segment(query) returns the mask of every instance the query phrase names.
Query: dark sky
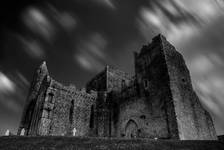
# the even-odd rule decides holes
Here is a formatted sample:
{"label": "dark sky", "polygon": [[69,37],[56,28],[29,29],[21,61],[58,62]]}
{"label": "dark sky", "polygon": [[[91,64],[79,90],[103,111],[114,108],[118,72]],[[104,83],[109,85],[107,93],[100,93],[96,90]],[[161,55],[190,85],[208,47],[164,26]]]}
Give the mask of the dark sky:
{"label": "dark sky", "polygon": [[115,66],[129,73],[133,73],[134,69],[133,64],[133,51],[139,51],[142,45],[151,42],[151,38],[160,33],[164,34],[169,41],[182,53],[191,72],[194,87],[200,97],[203,104],[212,115],[215,125],[218,134],[224,134],[224,60],[224,6],[222,0],[126,0],[68,0],[64,1],[58,0],[8,0],[6,4],[1,4],[0,45],[0,135],[4,133],[8,129],[15,134],[18,126],[30,83],[35,69],[40,65],[43,60],[46,60],[50,75],[56,80],[67,85],[73,84],[80,88],[84,87],[85,83],[101,70],[107,65]]}

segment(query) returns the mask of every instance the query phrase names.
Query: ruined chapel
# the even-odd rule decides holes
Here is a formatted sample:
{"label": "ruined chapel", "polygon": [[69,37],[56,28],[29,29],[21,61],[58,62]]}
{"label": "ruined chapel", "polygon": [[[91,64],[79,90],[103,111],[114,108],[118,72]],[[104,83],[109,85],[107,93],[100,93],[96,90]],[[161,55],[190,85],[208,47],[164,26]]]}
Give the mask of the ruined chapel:
{"label": "ruined chapel", "polygon": [[36,70],[25,106],[18,132],[19,136],[23,131],[23,135],[32,136],[44,136],[48,135],[55,136],[79,136],[102,137],[136,138],[163,139],[196,140],[216,140],[217,138],[211,117],[207,111],[202,106],[197,95],[193,90],[189,71],[181,54],[177,52],[174,46],[169,43],[163,35],[159,35],[154,37],[151,43],[142,47],[140,52],[134,52],[134,65],[135,73],[133,76],[112,67],[108,66],[87,83],[85,89],[80,90],[73,86],[65,86],[51,78],[45,62]]}

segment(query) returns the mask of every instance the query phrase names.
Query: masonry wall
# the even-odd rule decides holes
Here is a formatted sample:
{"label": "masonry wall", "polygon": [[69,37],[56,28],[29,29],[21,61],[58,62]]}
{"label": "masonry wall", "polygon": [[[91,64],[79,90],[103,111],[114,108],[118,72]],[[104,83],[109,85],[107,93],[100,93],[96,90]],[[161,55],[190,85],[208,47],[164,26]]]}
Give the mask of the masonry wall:
{"label": "masonry wall", "polygon": [[36,75],[32,84],[30,93],[24,111],[24,113],[18,133],[19,135],[23,127],[26,135],[59,135],[71,136],[74,129],[76,130],[76,136],[99,136],[126,137],[130,136],[130,132],[134,132],[136,137],[149,138],[174,139],[189,140],[216,140],[217,138],[210,114],[203,108],[197,96],[192,87],[191,82],[190,75],[183,58],[175,49],[171,44],[169,44],[163,36],[159,35],[153,39],[151,44],[144,46],[139,53],[135,53],[135,75],[134,77],[122,71],[108,66],[100,73],[96,76],[86,85],[87,91],[83,90],[79,90],[74,86],[65,86],[49,77],[45,63],[41,66]]}
{"label": "masonry wall", "polygon": [[112,67],[108,67],[107,70],[107,91],[109,92],[113,91],[117,92],[121,92],[122,90],[123,89],[127,87],[131,84],[131,82],[133,79],[134,78],[130,75],[124,72]]}
{"label": "masonry wall", "polygon": [[40,124],[41,124],[43,109],[46,97],[46,93],[48,86],[49,88],[50,81],[50,77],[48,76],[46,76],[42,84],[38,93],[37,100],[35,104],[35,106],[33,110],[32,116],[30,120],[30,123],[28,131],[28,135],[41,135],[41,133],[39,131]]}
{"label": "masonry wall", "polygon": [[[165,60],[162,54],[162,51],[160,43],[161,42],[159,38],[155,38],[150,45],[144,46],[139,54],[135,53],[135,68],[137,84],[137,90],[140,96],[145,98],[147,100],[147,104],[151,112],[151,117],[157,124],[154,132],[160,131],[161,133],[157,135],[155,134],[159,138],[167,138],[178,139],[178,134],[176,120],[173,106],[171,103],[172,99],[171,95],[171,91],[169,89],[169,80]],[[163,131],[159,129],[162,124]],[[147,86],[146,83],[144,83],[147,82]]]}
{"label": "masonry wall", "polygon": [[72,129],[73,127],[77,129],[77,136],[85,136],[89,135],[90,125],[91,107],[91,106],[95,105],[96,97],[96,93],[91,94],[93,95],[88,94],[84,91],[79,91],[81,92],[77,92],[74,96],[73,94],[74,104],[74,113],[73,117],[74,117]]}
{"label": "masonry wall", "polygon": [[148,104],[147,99],[134,97],[135,98],[131,98],[127,101],[120,104],[119,109],[119,120],[116,126],[116,132],[117,130],[116,136],[119,137],[126,137],[127,132],[127,128],[128,122],[132,121],[136,123],[137,127],[137,132],[136,136],[138,137],[145,138],[167,138],[168,136],[167,126],[166,121],[164,118],[163,114],[156,115],[152,113],[152,110],[151,110],[149,105]]}
{"label": "masonry wall", "polygon": [[122,97],[121,99],[122,96],[128,98],[126,97],[132,96],[136,96],[135,88],[133,87],[134,85],[134,77],[124,72],[112,67],[107,67],[107,72],[106,70],[107,78],[107,85],[106,83],[107,89],[108,94],[109,92],[109,96],[107,99],[110,111],[109,112],[109,126],[110,132],[109,130],[109,135],[113,137],[119,136],[121,135],[117,134],[117,125],[119,117],[119,104],[121,103]]}
{"label": "masonry wall", "polygon": [[178,125],[179,137],[182,140],[215,140],[217,139],[214,127],[210,116],[206,110],[201,106],[199,99],[195,93],[192,87],[190,76],[189,72],[186,66],[183,58],[181,54],[177,52],[171,44],[167,42],[163,36],[162,40],[164,53],[168,70],[170,82],[170,88],[172,93],[173,101],[175,108],[176,116]]}
{"label": "masonry wall", "polygon": [[89,134],[89,125],[90,121],[91,107],[95,102],[96,96],[94,92],[91,96],[91,94],[87,94],[86,92],[81,90],[77,90],[71,87],[65,87],[56,82],[51,86],[54,90],[53,96],[54,102],[54,107],[52,111],[50,114],[49,118],[51,118],[51,122],[49,126],[49,135],[72,135],[72,131],[75,127],[76,131],[76,136],[85,136]]}
{"label": "masonry wall", "polygon": [[55,99],[53,99],[54,93],[55,90],[50,86],[49,85],[45,91],[44,95],[44,99],[43,104],[41,108],[42,112],[41,117],[39,122],[39,126],[37,132],[38,130],[38,135],[49,135],[50,131],[51,120],[54,107],[55,101]]}
{"label": "masonry wall", "polygon": [[95,109],[94,112],[94,127],[93,127],[95,135],[93,136],[104,137],[109,137],[111,135],[110,132],[111,131],[110,124],[110,113],[108,99],[106,90],[102,92],[98,92],[97,96]]}
{"label": "masonry wall", "polygon": [[86,84],[86,88],[87,92],[90,92],[91,90],[98,91],[106,91],[107,89],[107,68],[105,68],[105,69],[94,77]]}
{"label": "masonry wall", "polygon": [[31,86],[29,90],[29,93],[27,97],[23,111],[22,117],[20,122],[20,126],[19,126],[17,134],[20,135],[22,130],[25,130],[25,135],[28,135],[29,129],[31,125],[31,121],[33,116],[34,110],[35,109],[38,97],[38,95],[40,92],[41,86],[43,85],[43,81],[46,77],[48,74],[48,72],[45,61],[35,70],[34,76],[32,81]]}

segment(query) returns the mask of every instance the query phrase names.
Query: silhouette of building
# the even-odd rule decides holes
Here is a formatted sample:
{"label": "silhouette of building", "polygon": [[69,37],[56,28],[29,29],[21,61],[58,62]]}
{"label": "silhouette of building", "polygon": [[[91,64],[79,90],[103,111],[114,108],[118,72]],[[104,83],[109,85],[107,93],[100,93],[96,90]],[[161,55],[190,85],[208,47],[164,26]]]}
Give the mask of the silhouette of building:
{"label": "silhouette of building", "polygon": [[51,78],[49,75],[45,61],[38,69],[34,76],[20,125],[18,131],[19,136],[23,130],[25,135],[44,135],[84,136],[107,137],[141,138],[162,139],[199,140],[217,140],[217,138],[211,117],[207,111],[201,105],[198,97],[192,87],[189,71],[181,54],[174,49],[176,48],[168,42],[164,36],[160,35],[154,37],[151,44],[142,46],[140,53],[134,52],[135,62],[135,75],[133,76],[112,67],[106,66],[104,70],[87,83],[86,89],[79,90],[74,86],[65,86]]}

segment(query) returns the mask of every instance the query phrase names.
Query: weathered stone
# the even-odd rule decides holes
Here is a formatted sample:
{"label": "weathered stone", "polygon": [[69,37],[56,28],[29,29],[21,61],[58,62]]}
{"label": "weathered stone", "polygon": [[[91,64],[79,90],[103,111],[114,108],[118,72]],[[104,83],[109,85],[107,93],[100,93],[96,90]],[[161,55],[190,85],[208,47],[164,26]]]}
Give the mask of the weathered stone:
{"label": "weathered stone", "polygon": [[112,67],[106,66],[104,70],[87,83],[86,88],[79,90],[73,85],[65,86],[50,77],[47,70],[46,63],[43,63],[35,75],[26,104],[18,133],[19,136],[23,128],[25,131],[25,135],[54,135],[77,136],[113,137],[136,138],[165,139],[196,140],[216,140],[217,138],[211,117],[208,113],[202,106],[197,96],[192,87],[190,75],[182,56],[162,35],[157,35],[153,40],[151,44],[143,46],[140,53],[135,52],[135,75],[133,76]]}

